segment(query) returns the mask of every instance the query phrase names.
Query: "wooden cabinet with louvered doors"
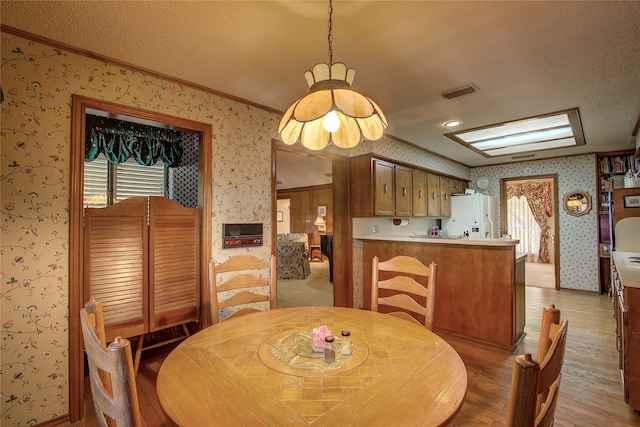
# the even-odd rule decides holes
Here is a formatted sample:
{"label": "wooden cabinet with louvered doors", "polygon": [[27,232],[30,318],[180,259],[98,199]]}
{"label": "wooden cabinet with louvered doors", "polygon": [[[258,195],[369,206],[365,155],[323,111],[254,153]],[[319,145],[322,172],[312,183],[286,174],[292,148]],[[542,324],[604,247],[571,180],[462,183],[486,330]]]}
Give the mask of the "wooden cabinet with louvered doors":
{"label": "wooden cabinet with louvered doors", "polygon": [[374,214],[384,216],[394,216],[395,212],[394,185],[394,165],[391,163],[379,160],[374,160],[374,187],[375,191],[374,204]]}
{"label": "wooden cabinet with louvered doors", "polygon": [[427,216],[427,175],[425,172],[414,170],[413,173],[413,217],[423,217]]}
{"label": "wooden cabinet with louvered doors", "polygon": [[159,197],[137,197],[128,199],[106,208],[85,208],[84,245],[84,299],[88,301],[92,297],[103,303],[106,338],[110,342],[117,336],[127,338],[141,335],[172,326],[198,320],[200,301],[200,209],[185,208],[170,200]]}

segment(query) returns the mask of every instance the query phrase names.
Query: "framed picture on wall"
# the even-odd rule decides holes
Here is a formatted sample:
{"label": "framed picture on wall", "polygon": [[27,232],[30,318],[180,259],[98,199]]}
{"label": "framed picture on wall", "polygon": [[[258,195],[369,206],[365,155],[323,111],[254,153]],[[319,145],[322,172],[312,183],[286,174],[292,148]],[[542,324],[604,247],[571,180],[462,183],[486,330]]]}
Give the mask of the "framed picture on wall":
{"label": "framed picture on wall", "polygon": [[625,195],[623,196],[624,204],[624,208],[640,208],[640,194],[635,194],[637,195]]}
{"label": "framed picture on wall", "polygon": [[277,222],[283,222],[283,212],[281,211],[277,211]]}
{"label": "framed picture on wall", "polygon": [[327,209],[326,205],[319,205],[318,208],[318,216],[322,216],[323,217],[327,216]]}

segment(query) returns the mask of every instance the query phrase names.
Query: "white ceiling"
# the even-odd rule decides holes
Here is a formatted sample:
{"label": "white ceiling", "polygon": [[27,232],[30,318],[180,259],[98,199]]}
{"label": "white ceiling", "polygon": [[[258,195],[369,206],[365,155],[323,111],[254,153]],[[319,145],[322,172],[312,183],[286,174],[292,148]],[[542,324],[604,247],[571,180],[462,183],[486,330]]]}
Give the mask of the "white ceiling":
{"label": "white ceiling", "polygon": [[[388,134],[473,167],[515,161],[508,156],[489,160],[444,137],[443,121],[461,119],[465,129],[577,107],[581,116],[586,146],[538,152],[536,158],[634,148],[631,135],[640,115],[640,1],[463,2],[459,1],[334,1],[333,60],[357,69],[353,88],[373,99],[383,109],[389,122]],[[302,74],[318,62],[328,62],[327,43],[328,1],[55,1],[1,1],[1,24],[229,94],[281,112],[309,91]],[[478,86],[479,92],[451,100],[442,99],[440,92],[471,82]]]}

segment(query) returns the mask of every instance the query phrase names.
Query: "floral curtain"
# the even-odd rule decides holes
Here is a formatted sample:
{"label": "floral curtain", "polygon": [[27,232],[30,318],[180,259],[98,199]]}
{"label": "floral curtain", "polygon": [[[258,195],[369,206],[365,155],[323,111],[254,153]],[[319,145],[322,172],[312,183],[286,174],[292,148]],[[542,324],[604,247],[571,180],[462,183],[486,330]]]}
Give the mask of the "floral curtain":
{"label": "floral curtain", "polygon": [[101,152],[110,163],[123,163],[132,156],[138,164],[145,166],[154,165],[159,159],[168,167],[176,166],[179,162],[182,155],[182,148],[180,142],[180,132],[156,127],[86,114],[85,161],[95,160]]}
{"label": "floral curtain", "polygon": [[549,263],[549,236],[547,222],[547,218],[551,217],[552,212],[551,205],[551,187],[549,183],[545,182],[539,183],[532,182],[530,183],[507,184],[507,200],[513,197],[521,198],[523,195],[526,199],[532,214],[540,228],[540,243],[538,255],[538,259],[540,263]]}

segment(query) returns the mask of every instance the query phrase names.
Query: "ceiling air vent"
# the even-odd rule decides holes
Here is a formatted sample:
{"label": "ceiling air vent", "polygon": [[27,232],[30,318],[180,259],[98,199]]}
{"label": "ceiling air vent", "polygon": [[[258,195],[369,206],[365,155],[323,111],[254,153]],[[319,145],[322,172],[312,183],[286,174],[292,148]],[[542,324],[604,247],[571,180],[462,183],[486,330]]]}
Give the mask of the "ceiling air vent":
{"label": "ceiling air vent", "polygon": [[442,96],[447,99],[452,99],[464,95],[476,92],[479,88],[472,83],[467,84],[453,89],[447,90],[441,93]]}

